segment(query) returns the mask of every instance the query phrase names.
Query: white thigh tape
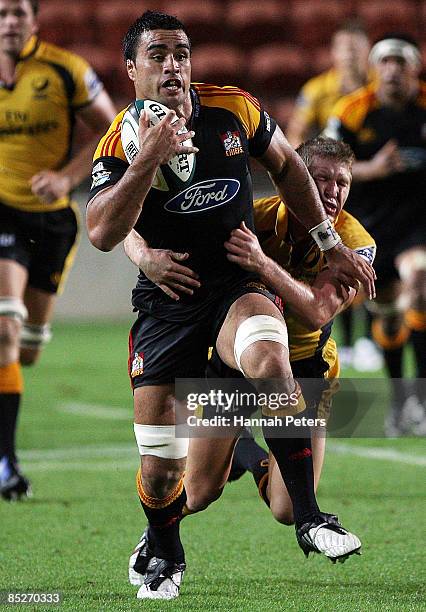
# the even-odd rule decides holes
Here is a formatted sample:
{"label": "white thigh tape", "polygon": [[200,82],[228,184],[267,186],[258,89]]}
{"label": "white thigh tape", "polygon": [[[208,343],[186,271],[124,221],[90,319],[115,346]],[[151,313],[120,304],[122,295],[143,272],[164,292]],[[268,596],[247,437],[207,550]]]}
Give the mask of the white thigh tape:
{"label": "white thigh tape", "polygon": [[179,459],[187,456],[189,440],[188,438],[175,438],[175,425],[166,426],[156,425],[143,425],[134,423],[134,432],[140,455],[153,455],[161,458],[170,459]]}
{"label": "white thigh tape", "polygon": [[21,299],[12,297],[0,297],[0,316],[8,317],[17,319],[23,321],[26,319],[28,314],[25,306]]}
{"label": "white thigh tape", "polygon": [[309,232],[321,251],[327,251],[337,245],[341,240],[339,235],[334,228],[330,220],[327,218],[319,224],[313,228],[309,230]]}
{"label": "white thigh tape", "polygon": [[288,336],[286,327],[280,320],[268,315],[255,315],[248,318],[240,324],[235,335],[234,350],[234,357],[240,371],[244,374],[241,364],[241,357],[243,352],[252,344],[258,341],[266,340],[279,343],[288,348]]}

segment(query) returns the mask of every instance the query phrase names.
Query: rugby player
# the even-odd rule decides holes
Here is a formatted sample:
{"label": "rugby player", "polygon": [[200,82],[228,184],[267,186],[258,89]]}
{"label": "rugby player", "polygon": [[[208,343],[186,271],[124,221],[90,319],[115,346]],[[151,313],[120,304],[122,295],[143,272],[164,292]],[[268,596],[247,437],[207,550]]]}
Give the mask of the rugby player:
{"label": "rugby player", "polygon": [[343,23],[332,35],[330,51],[331,55],[332,67],[326,71],[308,80],[303,86],[297,97],[294,110],[289,120],[286,130],[286,136],[291,144],[295,147],[308,139],[318,135],[324,130],[331,112],[338,100],[343,96],[365,85],[368,80],[368,57],[370,46],[367,34],[359,21],[352,20]]}
{"label": "rugby player", "polygon": [[[233,231],[230,239],[226,244],[229,259],[247,270],[254,272],[285,301],[284,311],[289,337],[290,359],[293,375],[299,378],[325,378],[330,380],[330,384],[319,390],[318,405],[315,412],[318,418],[327,420],[335,380],[339,374],[339,365],[335,341],[330,336],[334,317],[350,305],[359,286],[351,286],[336,279],[327,267],[325,258],[306,230],[277,196],[254,200],[254,223],[263,248],[254,234],[246,227]],[[219,497],[227,480],[236,480],[247,470],[252,472],[262,498],[270,507],[275,519],[285,524],[294,524],[292,503],[274,457],[268,454],[248,435],[240,437],[241,427],[226,427],[226,434],[218,438],[213,427],[210,437],[194,438],[190,440],[185,479],[187,498],[184,515],[202,510]],[[328,138],[315,138],[301,145],[297,150],[314,180],[327,214],[346,244],[372,263],[375,255],[375,242],[357,220],[342,209],[349,193],[354,155],[347,144]],[[165,291],[177,289],[167,270],[162,267],[161,253],[149,249],[133,238],[127,241],[126,249],[133,262],[145,268],[148,260],[148,272]],[[316,488],[320,479],[325,449],[325,433],[322,427],[312,429],[312,450]],[[214,349],[207,371],[209,377],[220,378],[237,377],[238,373],[225,366]],[[336,528],[326,554],[332,560],[345,560],[348,554],[338,555],[336,545],[344,531],[335,518]],[[181,266],[179,284],[187,289],[193,286],[193,278],[188,268]],[[301,547],[308,554],[312,549],[305,545],[306,533],[310,532],[306,527],[295,532]],[[146,536],[138,555],[148,555]],[[325,520],[331,520],[329,515],[324,514]]]}
{"label": "rugby player", "polygon": [[386,435],[394,436],[404,432],[403,414],[407,391],[403,381],[402,359],[404,346],[410,337],[417,365],[417,395],[420,402],[425,406],[426,348],[425,340],[426,322],[426,218],[424,211],[426,180],[426,84],[419,79],[422,64],[420,51],[414,40],[401,34],[391,34],[385,36],[374,45],[370,54],[370,61],[377,74],[377,79],[371,84],[340,100],[333,111],[326,132],[330,136],[339,138],[350,144],[357,158],[353,168],[354,185],[348,205],[378,243],[378,257],[375,263],[378,277],[378,289],[377,300],[369,306],[375,318],[372,325],[373,337],[383,349],[386,366],[392,383],[393,398],[385,426]]}
{"label": "rugby player", "polygon": [[[234,232],[227,246],[231,259],[246,269],[257,272],[265,283],[280,295],[287,304],[284,313],[289,335],[290,362],[294,376],[298,378],[327,378],[330,382],[319,395],[319,402],[314,414],[327,420],[331,406],[331,399],[340,370],[335,341],[330,337],[334,318],[352,303],[357,289],[334,279],[327,268],[325,259],[292,214],[277,197],[260,199],[255,201],[255,226],[261,242],[246,228]],[[347,144],[328,138],[315,138],[299,146],[296,150],[302,158],[315,182],[326,211],[346,245],[358,252],[370,262],[374,261],[376,249],[373,239],[357,220],[343,209],[350,190],[354,154]],[[235,449],[229,480],[236,480],[247,470],[252,472],[261,496],[270,507],[275,519],[285,524],[293,524],[292,504],[273,457],[268,455],[250,436],[240,437]],[[325,451],[325,430],[320,427],[312,429],[312,449],[316,490],[320,479]],[[221,378],[229,375],[214,354],[210,364],[210,374]]]}
{"label": "rugby player", "polygon": [[[286,327],[275,296],[256,282],[256,277],[228,261],[223,244],[231,231],[243,222],[253,228],[251,179],[248,164],[249,155],[258,158],[271,175],[279,192],[287,194],[287,204],[327,251],[330,264],[338,274],[348,274],[364,283],[370,295],[374,292],[374,272],[370,265],[342,244],[324,210],[305,167],[274,122],[251,95],[235,87],[191,84],[190,43],[182,23],[171,16],[148,11],[131,26],[124,40],[124,52],[129,78],[134,82],[136,98],[154,99],[172,110],[152,128],[143,112],[139,123],[140,150],[129,167],[122,148],[120,128],[125,109],[118,116],[96,150],[94,158],[94,178],[87,210],[87,223],[90,240],[100,250],[108,251],[125,239],[134,228],[151,247],[190,254],[190,266],[201,281],[199,289],[175,302],[141,272],[132,299],[139,316],[130,333],[129,371],[134,392],[135,432],[142,463],[137,478],[138,495],[149,523],[150,546],[154,556],[138,594],[138,598],[176,598],[185,567],[184,553],[179,534],[179,520],[187,498],[182,476],[188,444],[174,436],[174,379],[204,376],[209,345],[214,344],[226,364],[252,378],[266,379],[269,375],[278,381],[281,390],[298,395],[298,411],[304,411],[304,403],[289,367]],[[287,482],[298,524],[320,520],[314,493],[312,463],[306,462],[297,478]],[[151,187],[158,169],[178,153],[196,155],[195,173],[188,188],[161,191]],[[289,457],[303,448],[299,439],[266,438],[288,473],[295,472]],[[195,213],[191,190],[202,190]],[[230,131],[235,147],[232,151],[225,146]],[[182,146],[182,142],[193,137],[194,146]],[[190,132],[184,135],[178,133],[185,124]]]}
{"label": "rugby player", "polygon": [[56,295],[60,292],[74,256],[77,233],[77,211],[68,193],[87,176],[87,168],[96,143],[91,143],[71,160],[69,156],[75,116],[79,116],[95,133],[103,132],[115,116],[113,104],[93,70],[82,58],[40,40],[36,35],[38,0],[0,0],[0,327],[0,494],[6,501],[28,495],[30,488],[29,481],[20,473],[15,450],[15,435],[22,388],[21,364],[30,366],[36,362],[43,347],[51,338],[50,326]]}

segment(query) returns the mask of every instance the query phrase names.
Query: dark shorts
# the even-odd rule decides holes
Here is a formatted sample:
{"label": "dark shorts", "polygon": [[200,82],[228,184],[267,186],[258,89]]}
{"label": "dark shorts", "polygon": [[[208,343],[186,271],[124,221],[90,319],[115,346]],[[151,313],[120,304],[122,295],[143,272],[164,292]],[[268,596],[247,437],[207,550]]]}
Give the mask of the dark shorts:
{"label": "dark shorts", "polygon": [[29,276],[28,283],[32,288],[40,289],[52,294],[57,293],[63,284],[65,276],[73,261],[78,234],[78,223],[77,214],[72,207],[50,212],[28,212],[18,210],[0,203],[0,259],[7,259],[16,261],[27,269]]}
{"label": "dark shorts", "polygon": [[394,262],[398,256],[405,251],[418,246],[426,246],[426,227],[421,226],[414,228],[407,234],[396,239],[389,237],[384,234],[377,239],[374,235],[377,243],[377,254],[373,265],[377,276],[376,287],[379,289],[384,288],[391,282],[399,279],[399,274]]}
{"label": "dark shorts", "polygon": [[225,295],[219,296],[217,301],[208,303],[201,319],[187,324],[157,318],[140,311],[138,318],[131,329],[129,337],[129,360],[128,367],[132,388],[149,385],[174,384],[176,378],[204,378],[207,364],[209,347],[214,345],[222,324],[232,303],[244,294],[253,293],[264,295],[275,304],[282,314],[282,301],[259,283],[244,282]]}

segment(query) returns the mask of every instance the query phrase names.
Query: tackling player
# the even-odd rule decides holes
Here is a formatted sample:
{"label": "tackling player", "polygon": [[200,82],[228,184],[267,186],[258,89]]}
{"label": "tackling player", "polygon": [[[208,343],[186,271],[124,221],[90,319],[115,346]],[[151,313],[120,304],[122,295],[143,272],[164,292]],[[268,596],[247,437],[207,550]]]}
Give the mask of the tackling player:
{"label": "tackling player", "polygon": [[[94,158],[94,179],[87,210],[87,224],[91,241],[100,250],[110,250],[135,230],[154,248],[190,253],[191,265],[201,281],[201,288],[176,304],[141,272],[132,300],[139,316],[131,331],[129,363],[134,395],[136,439],[141,457],[141,468],[137,478],[138,495],[149,523],[149,536],[155,558],[138,593],[138,598],[176,598],[185,567],[184,553],[179,534],[179,519],[187,498],[182,478],[187,447],[174,434],[174,380],[179,377],[199,377],[205,373],[208,347],[214,342],[226,364],[252,378],[275,377],[282,389],[298,394],[298,411],[305,407],[293,380],[289,364],[285,323],[273,295],[253,282],[256,277],[228,261],[223,245],[231,230],[244,222],[252,228],[252,193],[248,157],[256,157],[271,174],[279,192],[287,192],[287,203],[326,250],[337,271],[360,279],[372,295],[374,272],[366,262],[344,247],[327,217],[305,167],[280,130],[254,97],[238,88],[191,84],[191,45],[182,23],[171,16],[148,11],[131,26],[123,42],[127,69],[138,99],[154,99],[172,110],[153,128],[142,112],[139,125],[140,148],[131,165],[127,163],[121,143],[120,126],[125,110],[120,113],[99,145]],[[314,493],[312,464],[307,462],[294,469],[289,457],[303,448],[299,439],[282,440],[266,438],[288,474],[298,468],[299,478],[287,482],[298,524],[320,520]],[[158,169],[178,154],[196,154],[195,171],[188,187],[157,190],[153,185]],[[227,147],[230,132],[237,146],[231,152]],[[193,138],[194,146],[181,146],[188,138]],[[186,124],[189,134],[178,133]]]}
{"label": "tackling player", "polygon": [[[335,279],[327,268],[325,259],[292,214],[278,198],[265,198],[255,201],[255,225],[262,247],[255,236],[245,228],[234,233],[227,247],[233,260],[244,268],[258,271],[264,281],[282,297],[287,307],[284,312],[289,335],[290,361],[295,378],[325,378],[331,380],[338,378],[340,371],[336,346],[331,334],[333,319],[350,305],[356,294],[356,289]],[[352,178],[351,173],[354,156],[348,145],[330,138],[316,138],[300,145],[296,150],[305,162],[311,175],[314,179],[324,206],[345,244],[373,263],[376,250],[374,240],[354,217],[342,209],[348,196]],[[252,472],[262,497],[270,507],[275,519],[285,524],[293,524],[292,504],[273,457],[269,457],[249,436],[240,438],[235,448],[229,480],[237,479],[247,470]],[[314,463],[315,487],[318,486],[323,464],[326,439],[324,429],[312,429],[312,450]],[[331,404],[331,397],[334,385],[332,381],[320,396],[316,412],[317,416],[327,419]],[[221,378],[227,375],[217,357],[212,361],[210,374]]]}
{"label": "tackling player", "polygon": [[115,114],[113,104],[96,75],[84,59],[43,41],[36,36],[38,0],[0,0],[0,325],[0,494],[6,501],[28,495],[31,486],[19,470],[15,449],[15,434],[23,384],[20,366],[34,364],[43,347],[51,338],[50,322],[57,293],[62,289],[66,275],[72,263],[75,251],[78,225],[76,211],[68,193],[87,176],[87,168],[95,143],[88,144],[73,160],[69,157],[74,121],[76,114],[96,133],[108,127]]}

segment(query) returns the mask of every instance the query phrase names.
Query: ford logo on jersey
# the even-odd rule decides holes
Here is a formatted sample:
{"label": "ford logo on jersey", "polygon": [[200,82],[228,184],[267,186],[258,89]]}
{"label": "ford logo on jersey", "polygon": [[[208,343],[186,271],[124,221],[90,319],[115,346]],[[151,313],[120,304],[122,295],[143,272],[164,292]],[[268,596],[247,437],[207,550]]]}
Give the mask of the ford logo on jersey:
{"label": "ford logo on jersey", "polygon": [[199,182],[193,185],[181,192],[170,200],[164,206],[165,210],[173,213],[184,214],[202,212],[225,204],[232,200],[237,194],[240,188],[240,183],[238,180],[229,178],[225,179],[218,178]]}

